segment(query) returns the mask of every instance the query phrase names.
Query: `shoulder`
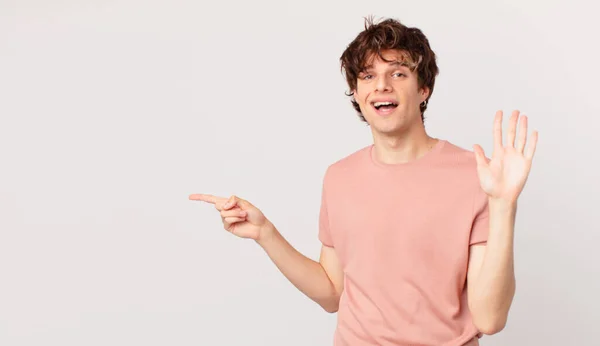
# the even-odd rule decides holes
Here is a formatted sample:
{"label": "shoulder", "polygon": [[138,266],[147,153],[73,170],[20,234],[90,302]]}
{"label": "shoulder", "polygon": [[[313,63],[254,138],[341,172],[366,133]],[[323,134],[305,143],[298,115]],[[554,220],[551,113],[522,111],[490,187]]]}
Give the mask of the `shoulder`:
{"label": "shoulder", "polygon": [[461,186],[468,187],[473,193],[474,198],[476,199],[475,203],[484,206],[487,200],[487,196],[481,188],[479,177],[477,170],[477,163],[474,151],[466,149],[457,145],[447,142],[444,147],[442,154],[451,159],[446,161],[452,162],[452,169],[448,172],[448,176],[454,178],[447,181],[453,181],[456,185]]}
{"label": "shoulder", "polygon": [[476,164],[477,164],[474,151],[465,148],[453,143],[449,141],[445,141],[444,145],[440,153],[440,157],[444,160],[441,161],[448,163],[457,168],[463,168],[468,170],[472,169],[476,169]]}
{"label": "shoulder", "polygon": [[347,175],[350,172],[355,172],[365,165],[370,158],[370,152],[372,145],[369,145],[364,147],[360,148],[341,158],[328,165],[325,175],[326,179],[336,178],[340,178]]}
{"label": "shoulder", "polygon": [[463,163],[472,164],[476,163],[475,159],[474,152],[458,145],[450,141],[446,140],[443,148],[441,152],[442,155],[448,157],[453,157],[457,163]]}
{"label": "shoulder", "polygon": [[451,181],[465,183],[477,186],[479,185],[479,179],[477,171],[477,163],[474,151],[467,149],[449,141],[445,141],[444,145],[438,156],[436,172],[442,175],[445,181]]}

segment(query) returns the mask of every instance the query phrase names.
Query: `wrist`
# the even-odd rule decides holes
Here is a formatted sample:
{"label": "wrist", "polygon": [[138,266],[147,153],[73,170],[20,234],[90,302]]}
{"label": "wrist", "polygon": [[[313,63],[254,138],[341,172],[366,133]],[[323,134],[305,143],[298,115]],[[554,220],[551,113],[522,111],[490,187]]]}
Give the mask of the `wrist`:
{"label": "wrist", "polygon": [[514,233],[514,225],[516,217],[517,205],[516,201],[505,200],[505,199],[490,198],[489,201],[490,233],[490,237],[494,238],[493,234],[499,234],[506,235]]}
{"label": "wrist", "polygon": [[516,210],[517,204],[517,200],[511,200],[502,198],[494,197],[488,197],[488,202],[490,209],[498,210],[503,211],[509,211]]}
{"label": "wrist", "polygon": [[275,227],[271,222],[267,220],[260,230],[257,238],[256,241],[259,245],[263,247],[267,244],[272,241],[272,239],[276,236],[277,232],[277,231]]}

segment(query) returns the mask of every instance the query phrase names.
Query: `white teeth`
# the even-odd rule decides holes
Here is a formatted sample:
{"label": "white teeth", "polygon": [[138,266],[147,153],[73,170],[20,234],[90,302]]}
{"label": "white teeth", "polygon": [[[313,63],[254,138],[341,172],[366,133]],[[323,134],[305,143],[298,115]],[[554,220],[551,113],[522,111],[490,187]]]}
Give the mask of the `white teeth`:
{"label": "white teeth", "polygon": [[375,102],[374,105],[375,107],[384,106],[395,104],[391,102]]}

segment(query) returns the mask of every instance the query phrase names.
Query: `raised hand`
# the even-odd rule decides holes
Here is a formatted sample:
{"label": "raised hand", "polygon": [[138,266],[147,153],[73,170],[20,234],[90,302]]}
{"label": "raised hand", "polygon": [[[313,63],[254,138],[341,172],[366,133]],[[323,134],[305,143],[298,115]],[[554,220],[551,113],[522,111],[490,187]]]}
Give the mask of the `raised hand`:
{"label": "raised hand", "polygon": [[228,198],[220,197],[204,194],[193,194],[188,197],[191,200],[201,201],[213,204],[219,212],[225,229],[235,235],[242,238],[248,238],[258,240],[264,234],[265,230],[269,224],[269,222],[260,210],[249,202],[236,196],[232,196]]}
{"label": "raised hand", "polygon": [[[497,111],[494,122],[494,146],[491,160],[487,160],[481,146],[474,144],[474,150],[477,163],[477,169],[482,189],[492,198],[503,200],[511,203],[516,201],[523,189],[529,175],[538,139],[538,131],[533,131],[526,149],[528,120],[526,115],[519,116],[520,111],[513,111],[509,124],[506,145],[503,145],[502,132],[502,121],[503,115],[502,111]],[[517,125],[519,123],[519,135],[516,139]]]}

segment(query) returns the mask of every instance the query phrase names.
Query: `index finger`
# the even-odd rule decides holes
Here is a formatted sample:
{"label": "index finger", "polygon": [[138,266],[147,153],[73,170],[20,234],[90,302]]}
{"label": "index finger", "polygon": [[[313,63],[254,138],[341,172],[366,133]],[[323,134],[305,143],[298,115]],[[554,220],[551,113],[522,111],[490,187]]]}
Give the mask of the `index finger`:
{"label": "index finger", "polygon": [[189,197],[190,200],[194,200],[208,202],[206,203],[216,204],[220,199],[224,199],[212,195],[206,194],[191,194]]}

